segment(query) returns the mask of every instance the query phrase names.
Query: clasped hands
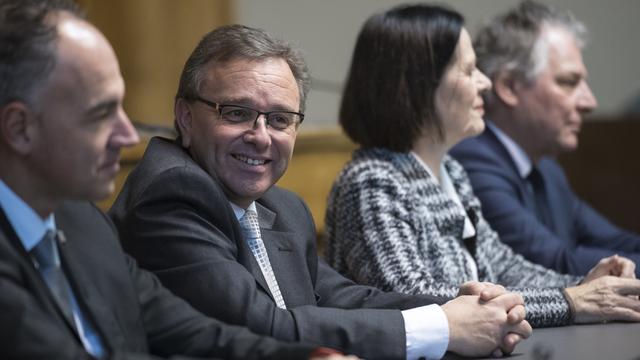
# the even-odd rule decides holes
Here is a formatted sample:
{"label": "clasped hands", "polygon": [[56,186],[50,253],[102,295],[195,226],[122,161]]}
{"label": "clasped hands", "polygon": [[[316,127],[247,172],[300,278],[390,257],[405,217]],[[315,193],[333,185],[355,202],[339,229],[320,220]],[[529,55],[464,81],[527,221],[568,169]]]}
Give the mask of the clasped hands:
{"label": "clasped hands", "polygon": [[525,312],[524,301],[521,295],[514,293],[507,292],[503,286],[485,282],[467,282],[461,286],[457,297],[442,306],[449,323],[449,345],[448,350],[464,356],[485,356],[490,354],[497,357],[511,353],[520,341],[529,337],[532,332],[531,326],[525,319]]}

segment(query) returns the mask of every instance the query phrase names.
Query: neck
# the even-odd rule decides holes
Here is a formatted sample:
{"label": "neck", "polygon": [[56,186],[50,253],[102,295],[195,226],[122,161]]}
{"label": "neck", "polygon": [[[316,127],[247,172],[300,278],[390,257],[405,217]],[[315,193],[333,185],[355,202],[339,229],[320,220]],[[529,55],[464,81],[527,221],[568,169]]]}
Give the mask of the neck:
{"label": "neck", "polygon": [[0,170],[0,179],[17,195],[43,219],[47,218],[56,208],[62,200],[50,195],[49,186],[40,180],[44,177],[29,173],[23,166],[13,164],[8,160]]}
{"label": "neck", "polygon": [[449,146],[442,142],[438,142],[430,137],[424,136],[417,140],[412,149],[418,156],[430,169],[435,177],[441,182],[440,171],[440,165],[444,157],[449,150]]}
{"label": "neck", "polygon": [[538,150],[539,146],[534,136],[531,136],[532,133],[526,125],[526,120],[522,121],[518,121],[519,116],[514,109],[497,108],[492,111],[487,113],[488,118],[499,128],[519,145],[523,149],[534,165],[546,154]]}

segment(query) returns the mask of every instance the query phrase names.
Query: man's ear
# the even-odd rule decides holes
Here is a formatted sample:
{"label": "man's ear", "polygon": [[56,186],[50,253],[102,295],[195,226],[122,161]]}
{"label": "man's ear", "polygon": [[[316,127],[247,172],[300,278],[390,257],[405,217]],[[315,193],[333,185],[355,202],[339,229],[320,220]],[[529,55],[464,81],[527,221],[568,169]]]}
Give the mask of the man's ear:
{"label": "man's ear", "polygon": [[507,72],[500,72],[495,78],[493,84],[493,92],[501,101],[507,105],[512,107],[518,105],[519,100],[518,95],[518,90],[522,85],[518,79],[514,75]]}
{"label": "man's ear", "polygon": [[189,103],[184,99],[180,98],[176,100],[174,107],[174,112],[175,120],[180,132],[182,143],[183,148],[189,148],[192,140],[193,125],[191,108]]}
{"label": "man's ear", "polygon": [[14,101],[3,106],[0,110],[0,137],[5,144],[16,152],[23,155],[27,154],[31,151],[37,133],[36,124],[36,115],[24,102]]}

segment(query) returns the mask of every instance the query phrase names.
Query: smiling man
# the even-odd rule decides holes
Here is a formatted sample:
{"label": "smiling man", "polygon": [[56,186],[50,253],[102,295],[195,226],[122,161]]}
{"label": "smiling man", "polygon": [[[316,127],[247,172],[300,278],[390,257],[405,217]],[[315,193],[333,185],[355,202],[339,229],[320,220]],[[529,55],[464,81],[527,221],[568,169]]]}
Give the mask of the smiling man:
{"label": "smiling man", "polygon": [[[526,1],[516,8],[498,17],[478,33],[475,43],[478,59],[478,67],[490,77],[493,83],[492,91],[486,98],[487,129],[481,136],[463,142],[450,152],[465,168],[469,175],[476,194],[481,201],[483,213],[503,241],[530,260],[563,273],[585,275],[600,259],[616,254],[629,258],[637,264],[640,260],[640,236],[616,227],[573,193],[563,171],[553,159],[558,153],[576,150],[583,116],[598,105],[587,81],[587,70],[583,62],[581,49],[584,44],[585,27],[569,13],[556,11],[538,3]],[[636,267],[636,275],[640,277],[640,267]]]}
{"label": "smiling man", "polygon": [[232,24],[215,30],[203,38],[185,64],[175,102],[175,124],[180,136],[175,141],[161,138],[152,139],[138,167],[131,173],[110,212],[123,238],[123,245],[143,266],[155,272],[167,287],[205,313],[280,339],[329,346],[370,359],[439,358],[448,350],[465,355],[482,355],[507,353],[532,330],[523,317],[522,298],[492,284],[469,283],[461,289],[464,295],[440,305],[449,299],[386,293],[370,287],[360,286],[343,277],[318,258],[313,220],[307,207],[299,197],[274,185],[286,170],[292,155],[298,129],[304,119],[304,105],[309,86],[309,77],[304,60],[295,49],[260,30]]}
{"label": "smiling man", "polygon": [[327,360],[344,358],[333,350],[282,342],[206,317],[163,287],[155,276],[139,268],[134,260],[122,252],[113,223],[90,202],[103,199],[113,191],[121,149],[138,143],[138,136],[123,108],[125,86],[114,51],[104,35],[82,17],[74,3],[66,0],[0,0],[0,294],[0,359],[96,359],[149,360],[176,356],[182,359],[318,359],[328,354]]}

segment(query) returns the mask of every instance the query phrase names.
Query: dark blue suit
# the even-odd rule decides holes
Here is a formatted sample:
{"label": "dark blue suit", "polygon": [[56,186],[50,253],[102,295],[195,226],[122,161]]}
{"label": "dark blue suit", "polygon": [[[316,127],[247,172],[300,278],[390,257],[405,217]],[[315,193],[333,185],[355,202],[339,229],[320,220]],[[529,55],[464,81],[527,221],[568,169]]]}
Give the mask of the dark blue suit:
{"label": "dark blue suit", "polygon": [[490,224],[499,234],[502,241],[530,260],[561,272],[582,275],[586,274],[601,258],[616,254],[630,258],[639,265],[635,273],[640,277],[640,236],[616,227],[573,193],[563,171],[555,161],[545,157],[536,165],[545,183],[547,208],[542,210],[550,214],[551,225],[546,226],[536,218],[536,201],[525,180],[520,177],[515,164],[510,155],[491,129],[487,127],[484,133],[477,137],[465,140],[451,150],[451,154],[462,164],[469,175],[475,192],[482,204],[483,214]]}

